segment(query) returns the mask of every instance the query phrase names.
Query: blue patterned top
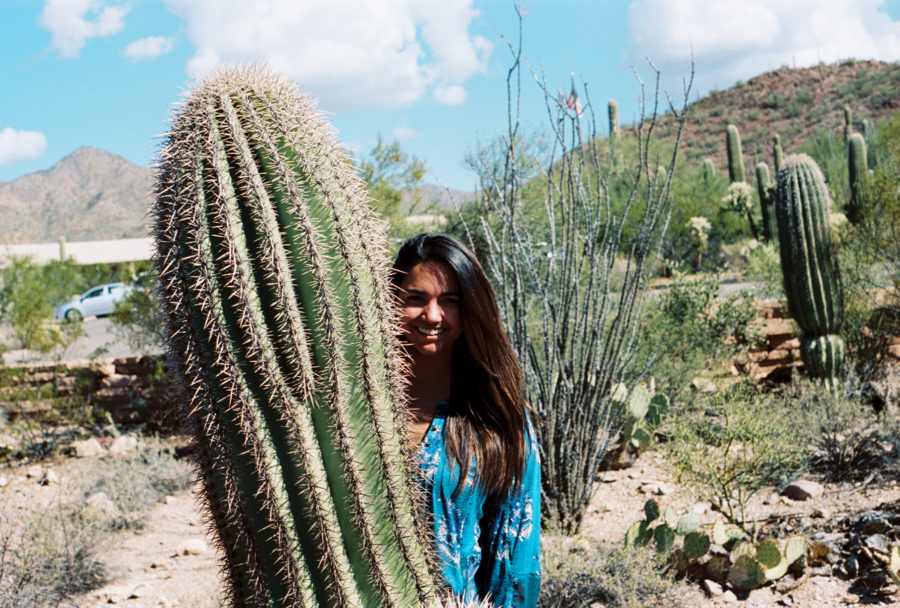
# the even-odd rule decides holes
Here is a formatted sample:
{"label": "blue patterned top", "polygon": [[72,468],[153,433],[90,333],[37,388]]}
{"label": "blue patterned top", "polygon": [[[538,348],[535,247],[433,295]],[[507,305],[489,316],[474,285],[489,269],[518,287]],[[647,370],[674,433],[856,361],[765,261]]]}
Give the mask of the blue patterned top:
{"label": "blue patterned top", "polygon": [[418,449],[419,470],[432,519],[436,545],[445,580],[454,593],[468,600],[490,598],[492,605],[498,608],[535,608],[540,586],[540,463],[534,433],[529,424],[529,445],[523,481],[504,501],[489,499],[483,491],[474,485],[474,462],[459,495],[453,496],[459,477],[459,465],[451,465],[445,454],[444,428],[449,406],[445,401],[439,405],[432,423]]}

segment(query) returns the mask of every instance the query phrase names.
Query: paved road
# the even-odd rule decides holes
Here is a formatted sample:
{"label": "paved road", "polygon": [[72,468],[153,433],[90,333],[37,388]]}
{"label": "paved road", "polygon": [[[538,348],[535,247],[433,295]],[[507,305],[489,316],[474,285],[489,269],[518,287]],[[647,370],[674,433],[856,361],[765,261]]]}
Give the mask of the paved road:
{"label": "paved road", "polygon": [[[114,358],[128,356],[134,354],[133,350],[116,335],[114,326],[108,318],[89,317],[82,322],[86,335],[81,338],[67,349],[57,351],[44,355],[31,351],[18,350],[8,351],[3,358],[4,364],[12,364],[26,362],[51,361],[63,361],[84,360],[94,358]],[[7,344],[11,341],[8,328],[0,328],[0,340]]]}

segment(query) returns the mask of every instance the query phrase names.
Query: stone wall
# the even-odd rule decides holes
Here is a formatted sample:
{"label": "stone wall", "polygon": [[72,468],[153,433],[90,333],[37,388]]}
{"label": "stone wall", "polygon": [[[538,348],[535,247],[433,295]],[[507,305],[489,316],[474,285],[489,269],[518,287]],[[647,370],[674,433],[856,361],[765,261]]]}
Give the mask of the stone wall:
{"label": "stone wall", "polygon": [[108,412],[117,424],[148,422],[164,424],[174,404],[175,395],[170,386],[171,373],[166,368],[162,357],[135,356],[116,359],[57,363],[25,364],[0,368],[0,409],[10,421],[21,415],[48,412],[58,403],[82,403]]}
{"label": "stone wall", "polygon": [[[799,346],[799,338],[800,330],[795,321],[787,316],[778,300],[765,300],[757,303],[765,322],[761,332],[764,339],[759,346],[749,351],[747,355],[733,363],[738,372],[752,374],[755,379],[762,381],[784,381],[789,379],[794,372],[802,368]],[[895,361],[900,362],[900,335],[887,336],[889,342],[888,351],[890,357]]]}

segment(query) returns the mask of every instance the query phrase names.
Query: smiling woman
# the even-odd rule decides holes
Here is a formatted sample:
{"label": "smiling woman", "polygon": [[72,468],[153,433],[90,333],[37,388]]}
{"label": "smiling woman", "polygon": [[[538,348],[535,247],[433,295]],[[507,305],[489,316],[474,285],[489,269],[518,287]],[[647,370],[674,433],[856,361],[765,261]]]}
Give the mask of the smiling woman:
{"label": "smiling woman", "polygon": [[393,284],[400,301],[400,316],[410,368],[408,440],[416,447],[420,467],[419,476],[445,582],[453,592],[468,601],[489,598],[494,607],[535,607],[540,583],[539,537],[540,523],[540,469],[537,446],[520,391],[521,371],[502,325],[494,293],[479,263],[468,249],[453,238],[442,234],[419,234],[404,243],[395,262]]}

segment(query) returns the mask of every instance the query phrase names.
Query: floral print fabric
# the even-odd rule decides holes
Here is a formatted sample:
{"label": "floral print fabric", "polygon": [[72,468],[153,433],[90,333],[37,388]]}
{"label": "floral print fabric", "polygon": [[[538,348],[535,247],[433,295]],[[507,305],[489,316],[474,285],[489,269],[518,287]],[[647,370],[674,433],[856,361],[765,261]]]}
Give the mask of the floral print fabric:
{"label": "floral print fabric", "polygon": [[464,485],[458,494],[454,495],[459,477],[459,465],[449,463],[445,453],[444,428],[449,406],[446,402],[439,405],[431,426],[418,449],[419,471],[424,488],[438,553],[445,579],[454,593],[468,600],[489,598],[494,607],[531,608],[536,607],[540,583],[540,464],[534,433],[529,424],[528,434],[529,446],[523,481],[505,500],[491,500],[474,481],[474,466],[470,467]]}

